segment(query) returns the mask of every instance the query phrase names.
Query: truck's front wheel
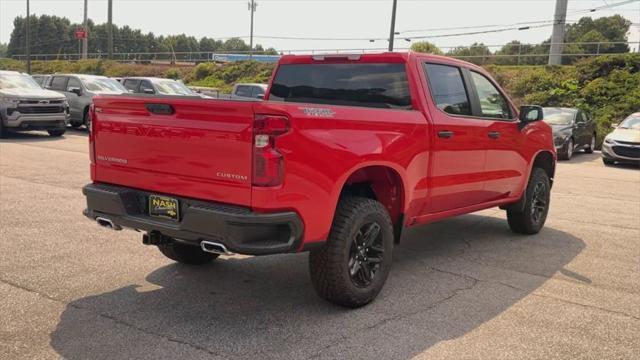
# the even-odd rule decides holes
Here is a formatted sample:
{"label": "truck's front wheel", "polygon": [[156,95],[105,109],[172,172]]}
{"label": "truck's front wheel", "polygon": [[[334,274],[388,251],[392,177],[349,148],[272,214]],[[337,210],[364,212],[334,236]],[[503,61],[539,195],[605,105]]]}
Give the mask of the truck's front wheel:
{"label": "truck's front wheel", "polygon": [[186,264],[195,265],[199,265],[208,263],[217,258],[219,254],[210,253],[202,251],[200,247],[192,245],[179,243],[174,241],[158,245],[160,252],[167,257],[175,261]]}
{"label": "truck's front wheel", "polygon": [[525,203],[522,211],[511,209],[507,210],[507,215],[508,223],[512,231],[516,233],[527,234],[536,234],[541,230],[545,223],[549,208],[550,200],[550,182],[547,174],[542,168],[534,167],[525,192]]}
{"label": "truck's front wheel", "polygon": [[393,241],[393,227],[388,212],[382,204],[372,199],[357,197],[346,197],[340,200],[329,238],[325,246],[310,253],[309,261],[311,278],[313,284],[317,292],[322,298],[342,306],[354,308],[365,305],[374,300],[382,288],[389,273],[392,261]]}

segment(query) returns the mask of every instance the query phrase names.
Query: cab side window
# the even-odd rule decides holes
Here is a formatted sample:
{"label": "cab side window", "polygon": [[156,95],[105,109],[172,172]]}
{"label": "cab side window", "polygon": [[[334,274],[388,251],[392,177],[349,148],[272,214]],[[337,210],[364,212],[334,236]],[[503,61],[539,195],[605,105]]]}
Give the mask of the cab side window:
{"label": "cab side window", "polygon": [[139,80],[131,79],[126,79],[123,84],[126,89],[134,93],[138,91],[138,87],[140,83],[140,81]]}
{"label": "cab side window", "polygon": [[64,91],[68,90],[67,89],[66,84],[67,86],[67,77],[61,76],[54,76],[50,83],[49,88],[53,90]]}
{"label": "cab side window", "polygon": [[78,79],[71,77],[70,79],[69,77],[68,83],[66,87],[66,91],[70,92],[71,90],[69,89],[75,88],[82,89],[82,87],[80,82]]}
{"label": "cab side window", "polygon": [[480,116],[484,117],[502,119],[511,119],[512,117],[511,110],[508,102],[505,98],[489,79],[487,79],[484,75],[471,71],[471,76],[474,82],[480,104],[480,108],[481,112]]}
{"label": "cab side window", "polygon": [[458,67],[436,64],[426,63],[424,66],[427,75],[430,91],[437,107],[447,113],[455,115],[472,115],[471,108],[466,86],[465,87],[461,71]]}
{"label": "cab side window", "polygon": [[155,91],[151,83],[152,82],[150,82],[146,80],[142,80],[140,84],[140,93],[146,93],[151,94],[155,93]]}
{"label": "cab side window", "polygon": [[248,86],[238,86],[236,90],[236,94],[235,95],[243,97],[251,97],[251,88]]}

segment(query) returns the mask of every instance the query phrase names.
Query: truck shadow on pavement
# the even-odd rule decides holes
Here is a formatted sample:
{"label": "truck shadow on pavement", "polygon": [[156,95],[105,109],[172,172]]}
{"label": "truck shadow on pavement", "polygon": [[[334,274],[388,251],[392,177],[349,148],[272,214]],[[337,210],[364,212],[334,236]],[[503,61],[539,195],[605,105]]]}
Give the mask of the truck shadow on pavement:
{"label": "truck shadow on pavement", "polygon": [[171,264],[158,269],[145,277],[149,284],[127,286],[111,292],[79,299],[67,305],[54,332],[50,334],[51,345],[62,357],[71,359],[100,358],[292,358],[410,358],[445,340],[461,337],[509,309],[552,277],[574,282],[589,283],[590,279],[563,268],[585,247],[583,241],[569,234],[548,227],[536,236],[519,236],[511,233],[503,217],[468,215],[407,231],[395,251],[393,269],[384,289],[375,302],[361,309],[347,310],[322,301],[314,292],[307,273],[307,255],[299,254],[245,258],[220,258],[210,266],[196,267]]}

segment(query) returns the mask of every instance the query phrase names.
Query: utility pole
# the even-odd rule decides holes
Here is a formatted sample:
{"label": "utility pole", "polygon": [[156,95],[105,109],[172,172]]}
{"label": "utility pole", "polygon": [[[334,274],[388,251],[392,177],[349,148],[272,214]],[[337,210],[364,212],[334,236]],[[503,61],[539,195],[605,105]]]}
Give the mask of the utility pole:
{"label": "utility pole", "polygon": [[393,0],[392,11],[391,24],[389,40],[389,52],[392,52],[393,50],[394,45],[395,25],[396,14],[397,0]]}
{"label": "utility pole", "polygon": [[30,4],[29,0],[27,0],[26,17],[26,46],[27,68],[27,73],[31,75],[31,61],[30,40]]}
{"label": "utility pole", "polygon": [[88,26],[87,22],[88,14],[88,0],[84,0],[84,18],[83,25],[85,32],[85,36],[82,40],[82,59],[87,59],[88,53]]}
{"label": "utility pole", "polygon": [[253,53],[253,34],[254,16],[255,10],[256,12],[257,3],[255,3],[255,0],[251,0],[248,4],[251,16],[250,29],[250,46],[249,55],[251,60]]}
{"label": "utility pole", "polygon": [[112,59],[113,57],[113,36],[112,9],[113,11],[112,4],[113,6],[112,0],[108,0],[108,30],[107,28],[108,34],[108,52],[108,59]]}
{"label": "utility pole", "polygon": [[551,40],[548,65],[561,65],[562,59],[562,55],[564,48],[564,44],[565,26],[568,3],[568,0],[556,0],[556,4],[555,11],[553,28]]}

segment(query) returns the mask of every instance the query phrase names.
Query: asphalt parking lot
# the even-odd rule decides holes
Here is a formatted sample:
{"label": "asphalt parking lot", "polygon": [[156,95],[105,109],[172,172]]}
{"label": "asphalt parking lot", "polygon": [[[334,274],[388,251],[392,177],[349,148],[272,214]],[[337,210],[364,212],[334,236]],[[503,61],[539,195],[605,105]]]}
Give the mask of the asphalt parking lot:
{"label": "asphalt parking lot", "polygon": [[171,262],[152,247],[143,246],[138,232],[104,230],[82,216],[85,205],[80,188],[89,181],[86,133],[72,129],[60,140],[38,133],[16,134],[0,143],[0,359],[55,358],[84,359],[179,358],[271,358],[300,359],[311,358],[546,359],[553,358],[636,359],[640,357],[640,169],[627,167],[605,167],[597,154],[577,154],[572,161],[558,164],[547,227],[537,236],[518,236],[509,232],[503,211],[493,209],[407,231],[394,256],[394,266],[383,292],[373,304],[358,310],[345,310],[318,299],[308,277],[306,254],[260,257],[226,256],[205,267],[188,267]]}

